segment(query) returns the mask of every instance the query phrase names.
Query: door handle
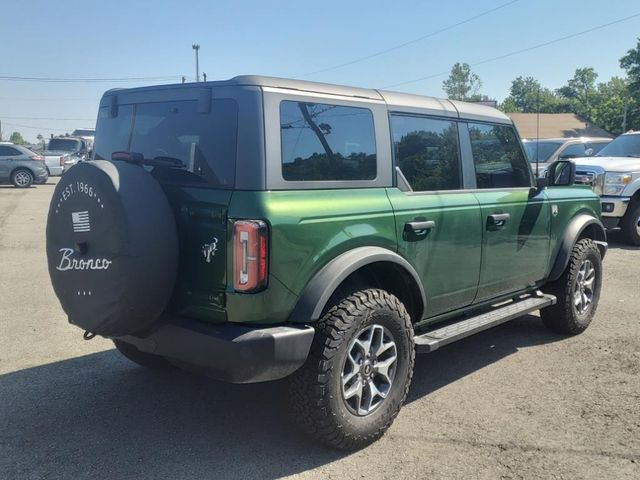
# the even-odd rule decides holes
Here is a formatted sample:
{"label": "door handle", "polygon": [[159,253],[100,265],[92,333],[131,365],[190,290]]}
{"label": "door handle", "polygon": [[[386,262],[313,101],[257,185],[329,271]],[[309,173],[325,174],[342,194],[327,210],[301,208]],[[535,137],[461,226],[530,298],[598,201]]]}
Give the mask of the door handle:
{"label": "door handle", "polygon": [[500,214],[492,214],[487,217],[487,224],[486,226],[487,230],[498,230],[504,228],[505,224],[510,218],[510,213],[502,213]]}
{"label": "door handle", "polygon": [[414,221],[405,223],[404,228],[405,232],[409,232],[423,235],[436,227],[435,221]]}

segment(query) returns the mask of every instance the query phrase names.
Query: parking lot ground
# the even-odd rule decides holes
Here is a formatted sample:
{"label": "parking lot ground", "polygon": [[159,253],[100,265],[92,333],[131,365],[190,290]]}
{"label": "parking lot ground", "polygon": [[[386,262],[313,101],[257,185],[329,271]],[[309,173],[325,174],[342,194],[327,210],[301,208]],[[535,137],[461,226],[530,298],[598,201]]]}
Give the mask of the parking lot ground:
{"label": "parking lot ground", "polygon": [[227,385],[183,372],[159,373],[143,369],[122,358],[107,339],[82,340],[82,331],[68,324],[49,283],[45,255],[45,228],[48,206],[56,180],[24,191],[0,185],[0,479],[84,479],[319,478],[326,479],[393,478],[496,479],[501,478],[640,479],[640,251],[621,244],[614,234],[605,263],[605,277],[600,306],[593,324],[583,335],[569,338],[547,332],[536,316],[528,316],[448,346],[432,354],[418,357],[408,400],[390,431],[380,441],[362,451],[346,454],[313,444],[291,427],[287,417],[282,382],[252,385]]}

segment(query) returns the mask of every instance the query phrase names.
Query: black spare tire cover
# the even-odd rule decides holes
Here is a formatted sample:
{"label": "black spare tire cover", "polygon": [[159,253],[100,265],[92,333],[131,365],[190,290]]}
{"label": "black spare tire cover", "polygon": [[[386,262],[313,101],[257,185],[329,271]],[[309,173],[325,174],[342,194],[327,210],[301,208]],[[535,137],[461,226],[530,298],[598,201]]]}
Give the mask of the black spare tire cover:
{"label": "black spare tire cover", "polygon": [[49,211],[46,235],[48,266],[53,287],[70,322],[88,331],[106,336],[117,336],[135,333],[147,328],[160,316],[170,298],[175,283],[178,259],[178,245],[175,220],[167,198],[157,181],[140,166],[121,162],[91,161],[77,164],[63,175],[55,190]]}

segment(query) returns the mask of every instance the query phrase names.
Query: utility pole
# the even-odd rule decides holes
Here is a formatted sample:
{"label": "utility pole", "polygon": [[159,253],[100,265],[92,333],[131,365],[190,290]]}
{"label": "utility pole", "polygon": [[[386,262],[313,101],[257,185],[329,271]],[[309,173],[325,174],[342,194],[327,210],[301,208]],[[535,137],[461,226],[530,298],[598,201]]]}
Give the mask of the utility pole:
{"label": "utility pole", "polygon": [[196,68],[196,82],[200,82],[199,69],[199,53],[200,45],[198,44],[192,44],[192,48],[195,52]]}
{"label": "utility pole", "polygon": [[627,120],[628,106],[628,97],[625,97],[624,104],[624,109],[622,127],[622,133],[625,133],[626,131]]}

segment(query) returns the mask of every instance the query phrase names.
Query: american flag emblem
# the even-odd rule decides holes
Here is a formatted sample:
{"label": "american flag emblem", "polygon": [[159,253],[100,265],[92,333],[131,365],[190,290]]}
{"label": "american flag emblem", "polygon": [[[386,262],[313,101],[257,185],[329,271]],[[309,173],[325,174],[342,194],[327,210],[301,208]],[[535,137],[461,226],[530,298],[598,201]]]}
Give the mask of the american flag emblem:
{"label": "american flag emblem", "polygon": [[72,217],[73,231],[77,233],[84,232],[90,232],[90,226],[89,211],[83,211],[81,212],[72,212]]}

